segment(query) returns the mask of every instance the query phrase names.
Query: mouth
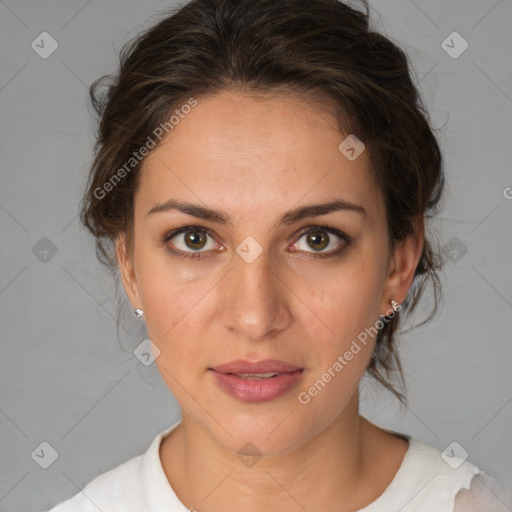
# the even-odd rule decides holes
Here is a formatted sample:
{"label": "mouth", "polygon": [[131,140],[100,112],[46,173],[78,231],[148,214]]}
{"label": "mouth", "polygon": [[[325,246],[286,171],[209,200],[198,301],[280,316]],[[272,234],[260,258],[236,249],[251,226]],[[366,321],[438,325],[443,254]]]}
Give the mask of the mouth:
{"label": "mouth", "polygon": [[273,378],[279,376],[280,374],[276,372],[277,373],[256,374],[243,374],[229,373],[229,375],[235,375],[238,377],[249,380],[257,380],[262,379]]}
{"label": "mouth", "polygon": [[208,369],[213,376],[220,389],[233,398],[243,402],[259,403],[274,400],[289,392],[298,385],[302,378],[304,369],[281,361],[271,360],[267,360],[254,363],[243,361],[235,361]]}
{"label": "mouth", "polygon": [[304,369],[303,368],[280,360],[272,359],[259,360],[261,361],[252,362],[244,360],[238,360],[232,361],[218,365],[209,369],[222,373],[229,374],[234,374],[242,376],[252,375],[253,376],[263,376],[263,378],[272,378],[275,374],[288,373]]}

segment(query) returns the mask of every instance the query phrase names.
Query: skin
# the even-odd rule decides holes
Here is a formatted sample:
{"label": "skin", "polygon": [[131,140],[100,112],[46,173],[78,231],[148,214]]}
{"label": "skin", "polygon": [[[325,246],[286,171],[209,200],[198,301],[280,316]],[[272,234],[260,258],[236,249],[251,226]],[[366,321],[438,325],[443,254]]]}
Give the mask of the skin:
{"label": "skin", "polygon": [[[306,406],[297,401],[298,392],[306,390],[343,354],[362,331],[390,312],[390,300],[403,301],[411,285],[423,246],[423,222],[418,222],[415,234],[396,246],[394,254],[389,253],[384,200],[370,173],[370,162],[365,152],[351,162],[337,148],[348,134],[340,133],[326,107],[298,95],[254,96],[241,91],[226,91],[198,100],[198,104],[144,160],[139,188],[135,194],[133,254],[127,250],[125,236],[119,235],[116,248],[124,288],[133,306],[142,308],[150,339],[161,350],[156,362],[164,380],[182,408],[183,423],[163,440],[159,453],[166,476],[181,502],[201,512],[218,511],[309,510],[354,511],[376,500],[394,478],[409,444],[366,420],[358,413],[358,385],[374,350],[374,337]],[[279,359],[305,368],[300,386],[270,402],[244,403],[220,390],[208,368],[234,359],[258,360],[269,358]],[[364,206],[366,215],[347,209],[305,219],[290,225],[275,226],[279,216],[298,206],[329,201],[339,198]],[[153,206],[173,198],[220,210],[231,217],[231,225],[200,219],[175,210],[146,215]],[[354,239],[340,255],[322,259],[317,254],[331,252],[346,242],[326,232],[329,242],[318,250],[299,229],[326,222]],[[193,259],[171,254],[160,240],[174,228],[200,225],[213,231],[198,249],[180,233],[166,245],[193,254],[201,251],[205,258]],[[250,235],[262,247],[262,254],[249,264],[235,250]],[[250,441],[263,456],[250,468],[242,463],[237,453]]]}

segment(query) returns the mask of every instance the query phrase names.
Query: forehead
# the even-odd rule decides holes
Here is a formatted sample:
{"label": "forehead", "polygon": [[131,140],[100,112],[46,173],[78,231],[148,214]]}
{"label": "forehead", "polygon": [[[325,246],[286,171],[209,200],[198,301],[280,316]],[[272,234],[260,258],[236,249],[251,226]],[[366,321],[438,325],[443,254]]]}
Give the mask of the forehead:
{"label": "forehead", "polygon": [[146,158],[142,166],[140,183],[135,202],[147,208],[152,203],[165,201],[172,197],[198,202],[240,213],[247,211],[257,212],[282,210],[286,204],[308,203],[340,197],[348,201],[364,205],[368,209],[375,208],[379,194],[372,175],[368,156],[364,150],[355,160],[350,160],[340,151],[339,146],[349,134],[340,132],[335,118],[326,106],[299,96],[287,94],[258,96],[229,91],[205,98],[197,98],[197,105],[181,117],[163,140]]}

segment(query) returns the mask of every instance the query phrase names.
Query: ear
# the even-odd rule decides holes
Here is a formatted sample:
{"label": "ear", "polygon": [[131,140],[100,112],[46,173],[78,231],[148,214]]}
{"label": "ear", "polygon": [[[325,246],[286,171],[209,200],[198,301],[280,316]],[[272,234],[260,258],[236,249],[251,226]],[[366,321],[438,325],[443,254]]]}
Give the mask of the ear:
{"label": "ear", "polygon": [[390,313],[390,301],[393,299],[401,303],[406,297],[412,283],[417,266],[421,257],[424,245],[424,221],[423,217],[417,217],[414,222],[414,232],[405,239],[396,243],[394,252],[392,256],[388,270],[388,275],[383,290],[381,309],[381,314],[385,315]]}
{"label": "ear", "polygon": [[115,245],[116,255],[119,267],[120,275],[125,291],[133,307],[142,308],[134,267],[132,259],[128,256],[127,249],[126,233],[122,233],[117,236]]}

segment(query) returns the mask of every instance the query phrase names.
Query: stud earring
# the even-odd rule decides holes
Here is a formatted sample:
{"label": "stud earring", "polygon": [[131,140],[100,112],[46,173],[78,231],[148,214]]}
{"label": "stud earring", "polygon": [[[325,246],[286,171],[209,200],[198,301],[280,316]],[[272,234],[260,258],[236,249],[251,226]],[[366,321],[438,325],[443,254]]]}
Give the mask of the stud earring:
{"label": "stud earring", "polygon": [[395,312],[400,311],[401,307],[400,303],[393,299],[389,302],[391,302],[392,307],[394,311]]}
{"label": "stud earring", "polygon": [[134,308],[134,313],[138,318],[142,317],[144,313],[142,309],[138,308]]}
{"label": "stud earring", "polygon": [[[401,306],[400,303],[393,299],[391,299],[390,303],[395,313],[401,310]],[[385,315],[379,315],[380,320],[381,319],[386,318],[388,317]]]}

